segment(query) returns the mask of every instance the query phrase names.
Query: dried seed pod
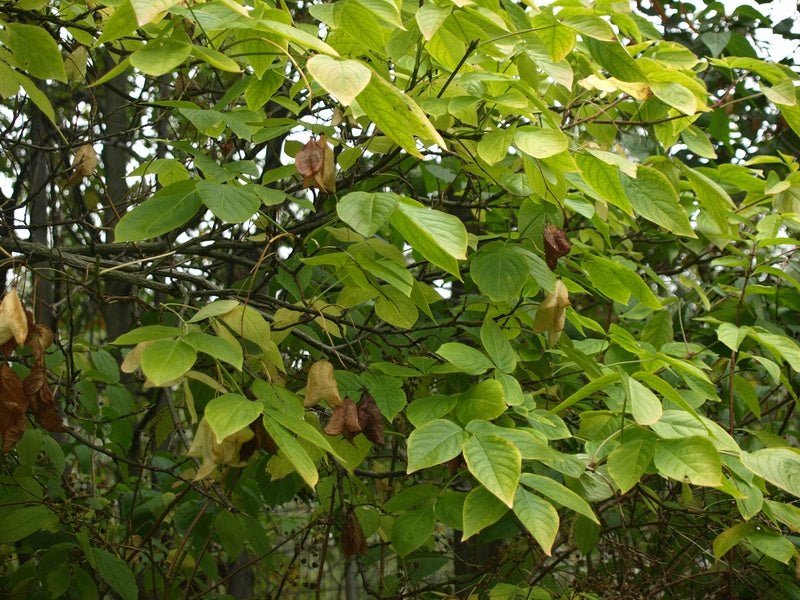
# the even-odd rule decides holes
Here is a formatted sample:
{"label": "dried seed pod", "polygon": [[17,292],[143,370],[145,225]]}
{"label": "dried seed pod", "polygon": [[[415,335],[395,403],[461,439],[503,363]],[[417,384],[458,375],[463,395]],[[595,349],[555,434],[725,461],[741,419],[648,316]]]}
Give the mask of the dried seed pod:
{"label": "dried seed pod", "polygon": [[324,429],[325,433],[332,436],[341,434],[350,442],[357,434],[362,432],[359,422],[357,405],[351,400],[346,397],[342,404],[334,408],[331,418],[329,422]]}
{"label": "dried seed pod", "polygon": [[565,326],[566,310],[570,305],[568,293],[566,288],[561,280],[557,280],[554,291],[546,296],[540,305],[536,315],[533,330],[534,333],[548,332],[548,344],[554,346]]}
{"label": "dried seed pod", "polygon": [[552,225],[548,225],[544,230],[544,247],[546,263],[551,270],[555,270],[559,258],[568,254],[571,248],[571,246],[563,230],[556,226]]}
{"label": "dried seed pod", "polygon": [[342,403],[334,373],[333,365],[328,360],[321,360],[314,363],[309,370],[306,388],[306,394],[304,402],[304,407],[309,408],[315,406],[324,400],[332,407],[337,407]]}
{"label": "dried seed pod", "polygon": [[295,156],[295,165],[298,171],[303,177],[303,187],[318,187],[321,191],[331,193],[336,192],[335,175],[335,165],[333,151],[327,142],[324,135],[320,135],[317,139],[312,138]]}
{"label": "dried seed pod", "polygon": [[366,538],[352,506],[347,509],[344,521],[341,540],[343,553],[346,558],[350,558],[361,555],[366,555],[368,550]]}
{"label": "dried seed pod", "polygon": [[358,418],[359,424],[366,438],[373,443],[380,446],[385,444],[383,417],[374,399],[368,392],[364,391],[357,408]]}
{"label": "dried seed pod", "polygon": [[28,335],[29,325],[27,316],[17,293],[16,288],[12,288],[5,295],[0,306],[0,345],[13,338],[17,344],[24,344]]}
{"label": "dried seed pod", "polygon": [[80,183],[83,178],[94,175],[98,161],[98,156],[91,143],[86,143],[78,148],[74,156],[72,164],[73,173],[63,185],[70,186]]}

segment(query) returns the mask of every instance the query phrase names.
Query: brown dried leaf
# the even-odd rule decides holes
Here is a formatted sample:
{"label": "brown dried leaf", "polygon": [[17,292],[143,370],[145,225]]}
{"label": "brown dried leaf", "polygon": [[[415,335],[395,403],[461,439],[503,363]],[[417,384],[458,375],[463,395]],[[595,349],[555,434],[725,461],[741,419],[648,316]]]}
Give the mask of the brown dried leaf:
{"label": "brown dried leaf", "polygon": [[359,521],[352,506],[346,511],[341,540],[343,553],[346,559],[361,555],[366,555],[368,551],[367,541]]}
{"label": "brown dried leaf", "polygon": [[303,187],[317,187],[322,191],[331,193],[335,191],[335,165],[333,152],[323,135],[316,139],[312,138],[295,156],[295,165],[298,171],[303,177]]}
{"label": "brown dried leaf", "polygon": [[336,407],[342,404],[341,396],[339,395],[338,386],[334,374],[333,364],[326,360],[321,360],[314,363],[309,370],[306,388],[306,394],[304,402],[304,407],[309,408],[315,406],[324,400],[332,407]]}
{"label": "brown dried leaf", "polygon": [[546,263],[551,270],[555,270],[559,258],[568,254],[571,248],[571,246],[563,230],[556,226],[552,225],[548,225],[544,230],[544,246]]}
{"label": "brown dried leaf", "polygon": [[0,433],[3,439],[3,452],[9,452],[23,435],[27,424],[25,413],[28,407],[29,401],[24,392],[22,383],[16,373],[11,369],[7,363],[3,363],[0,367]]}
{"label": "brown dried leaf", "polygon": [[22,305],[15,287],[10,289],[5,295],[0,306],[0,344],[4,343],[13,338],[17,344],[24,344],[28,335],[29,325],[25,310]]}
{"label": "brown dried leaf", "polygon": [[366,390],[362,395],[358,407],[358,418],[359,424],[366,438],[373,443],[380,446],[385,444],[383,417],[374,399]]}
{"label": "brown dried leaf", "polygon": [[570,305],[568,293],[566,288],[561,280],[557,280],[554,291],[546,296],[540,305],[537,311],[533,329],[534,333],[548,332],[548,345],[553,346],[557,342],[561,332],[565,327],[566,310]]}
{"label": "brown dried leaf", "polygon": [[332,436],[342,434],[349,442],[362,430],[359,424],[357,405],[347,397],[342,404],[334,409],[330,420],[324,430],[325,433]]}
{"label": "brown dried leaf", "polygon": [[53,393],[46,382],[37,392],[34,396],[30,397],[30,407],[39,425],[51,432],[64,431],[63,421],[55,402]]}

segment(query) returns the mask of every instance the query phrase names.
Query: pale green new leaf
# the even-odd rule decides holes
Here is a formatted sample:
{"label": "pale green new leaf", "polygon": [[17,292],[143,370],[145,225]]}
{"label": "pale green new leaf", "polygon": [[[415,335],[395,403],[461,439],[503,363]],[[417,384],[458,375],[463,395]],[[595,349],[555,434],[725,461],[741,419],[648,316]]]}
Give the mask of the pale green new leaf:
{"label": "pale green new leaf", "polygon": [[527,473],[523,473],[521,477],[521,483],[532,490],[560,505],[586,517],[594,522],[599,524],[599,520],[592,510],[589,504],[577,494],[565,486],[549,477]]}
{"label": "pale green new leaf", "polygon": [[492,493],[482,486],[478,486],[470,491],[465,500],[463,510],[463,526],[462,541],[467,539],[496,522],[508,512],[509,508]]}
{"label": "pale green new leaf", "polygon": [[236,433],[257,419],[263,412],[262,402],[252,401],[239,394],[233,393],[228,393],[213,399],[206,405],[204,413],[205,418],[215,435],[217,443],[221,443],[226,438]]}
{"label": "pale green new leaf", "polygon": [[358,60],[340,60],[321,54],[308,59],[306,66],[313,77],[326,91],[336,97],[343,105],[347,106],[360,94],[370,81],[372,71]]}
{"label": "pale green new leaf", "polygon": [[800,499],[800,455],[789,448],[766,448],[752,452],[742,452],[741,457],[742,463],[752,472],[796,497]]}
{"label": "pale green new leaf", "polygon": [[512,507],[514,503],[514,496],[518,486],[521,472],[521,455],[519,449],[509,440],[493,435],[473,435],[463,444],[463,454],[469,470],[478,481],[508,506]]}
{"label": "pale green new leaf", "polygon": [[514,512],[522,524],[531,534],[543,550],[545,554],[549,556],[558,531],[560,520],[557,512],[553,505],[532,493],[520,487],[516,492],[513,504]]}
{"label": "pale green new leaf", "polygon": [[502,415],[506,409],[505,394],[503,386],[498,380],[492,379],[482,381],[468,391],[460,395],[456,409],[456,416],[459,421],[466,424],[475,419],[490,421]]}
{"label": "pale green new leaf", "polygon": [[466,259],[468,238],[466,230],[461,220],[454,216],[443,212],[427,208],[421,204],[406,198],[401,198],[394,213],[390,216],[390,223],[411,247],[432,263],[459,278],[458,260]]}
{"label": "pale green new leaf", "polygon": [[195,350],[187,343],[177,340],[159,339],[147,345],[142,352],[141,363],[142,371],[157,387],[177,379],[184,375],[194,364],[197,358]]}
{"label": "pale green new leaf", "polygon": [[719,454],[713,443],[706,438],[695,436],[679,439],[662,439],[657,442],[654,457],[655,465],[661,475],[678,481],[691,483],[695,485],[716,487],[722,484],[721,462]]}
{"label": "pale green new leaf", "polygon": [[357,232],[366,237],[371,237],[387,222],[397,207],[399,198],[396,194],[381,192],[371,193],[358,191],[347,194],[340,199],[336,206],[337,214],[342,221],[346,223]]}
{"label": "pale green new leaf", "polygon": [[436,419],[426,423],[411,433],[408,439],[407,449],[408,459],[407,472],[411,473],[418,470],[443,463],[460,454],[465,435],[461,427],[451,421],[440,419]]}
{"label": "pale green new leaf", "polygon": [[480,333],[481,340],[485,350],[496,367],[501,371],[505,373],[511,373],[515,370],[518,358],[512,346],[511,342],[507,339],[499,325],[491,318],[487,317],[484,321]]}
{"label": "pale green new leaf", "polygon": [[623,186],[634,210],[637,214],[677,235],[682,235],[688,237],[697,237],[693,230],[687,215],[680,203],[677,193],[667,177],[655,169],[650,167],[640,166],[637,170],[637,176],[633,178],[622,175]]}
{"label": "pale green new leaf", "polygon": [[626,381],[626,390],[630,409],[635,421],[639,424],[644,426],[651,425],[659,420],[662,415],[662,406],[660,401],[656,395],[649,389],[630,376]]}
{"label": "pale green new leaf", "polygon": [[514,145],[522,152],[533,158],[542,159],[550,157],[565,151],[569,148],[569,144],[568,139],[564,133],[556,129],[547,129],[530,126],[524,126],[515,130],[513,138]]}
{"label": "pale green new leaf", "polygon": [[460,370],[471,375],[481,375],[493,367],[493,363],[481,352],[467,345],[457,342],[447,342],[440,346],[436,353],[455,366]]}

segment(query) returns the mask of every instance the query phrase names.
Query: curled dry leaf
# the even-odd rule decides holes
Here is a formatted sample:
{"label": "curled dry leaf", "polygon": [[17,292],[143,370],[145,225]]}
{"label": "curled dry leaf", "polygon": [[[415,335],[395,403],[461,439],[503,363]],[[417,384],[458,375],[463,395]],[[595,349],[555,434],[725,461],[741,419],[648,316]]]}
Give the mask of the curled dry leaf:
{"label": "curled dry leaf", "polygon": [[17,375],[6,362],[0,366],[0,432],[3,442],[3,452],[9,452],[23,435],[27,424],[25,413],[28,407],[29,401],[24,392],[22,383]]}
{"label": "curled dry leaf", "polygon": [[548,344],[554,346],[565,326],[566,310],[570,305],[568,293],[566,288],[561,280],[557,280],[554,291],[546,296],[542,303],[541,303],[537,312],[533,328],[533,333],[539,333],[548,332]]}
{"label": "curled dry leaf", "polygon": [[331,418],[323,431],[327,434],[333,436],[341,434],[350,442],[362,430],[359,422],[357,405],[351,400],[346,397],[342,404],[334,408]]}
{"label": "curled dry leaf", "polygon": [[324,400],[331,406],[335,408],[342,404],[341,396],[339,394],[338,385],[335,378],[333,366],[328,360],[321,360],[314,363],[309,370],[307,379],[306,392],[304,406],[308,408],[315,406]]}
{"label": "curled dry leaf", "polygon": [[366,538],[352,506],[347,509],[344,521],[341,540],[343,553],[346,558],[350,558],[361,555],[366,555],[368,550]]}
{"label": "curled dry leaf", "polygon": [[63,431],[63,421],[54,400],[54,395],[48,384],[45,360],[45,351],[53,342],[53,332],[45,325],[35,325],[30,332],[28,339],[28,344],[34,357],[34,364],[29,374],[22,382],[24,392],[30,402],[29,406],[37,421],[41,426],[50,431]]}
{"label": "curled dry leaf", "polygon": [[331,193],[336,192],[335,174],[335,165],[333,151],[327,142],[324,135],[320,135],[317,139],[312,138],[295,156],[295,165],[297,170],[303,177],[303,187],[318,187],[321,191]]}
{"label": "curled dry leaf", "polygon": [[357,408],[358,420],[362,431],[367,439],[373,443],[380,446],[385,445],[383,418],[381,413],[374,399],[367,391],[363,392]]}
{"label": "curled dry leaf", "polygon": [[28,336],[29,322],[16,290],[16,288],[12,288],[5,295],[0,305],[0,345],[13,338],[17,344],[23,344]]}
{"label": "curled dry leaf", "polygon": [[211,475],[218,465],[224,465],[236,467],[245,466],[240,456],[242,446],[254,437],[254,433],[250,428],[246,427],[223,439],[221,443],[216,443],[216,437],[206,419],[204,417],[200,422],[191,446],[186,455],[201,459],[201,464],[195,476],[195,480],[201,480]]}
{"label": "curled dry leaf", "polygon": [[568,254],[571,248],[571,246],[563,230],[556,226],[552,225],[548,225],[544,230],[544,246],[546,263],[553,272],[556,268],[557,264],[559,258]]}
{"label": "curled dry leaf", "polygon": [[78,148],[72,162],[73,173],[65,183],[64,185],[69,186],[76,185],[85,177],[92,176],[95,172],[98,161],[98,156],[91,143],[86,143]]}

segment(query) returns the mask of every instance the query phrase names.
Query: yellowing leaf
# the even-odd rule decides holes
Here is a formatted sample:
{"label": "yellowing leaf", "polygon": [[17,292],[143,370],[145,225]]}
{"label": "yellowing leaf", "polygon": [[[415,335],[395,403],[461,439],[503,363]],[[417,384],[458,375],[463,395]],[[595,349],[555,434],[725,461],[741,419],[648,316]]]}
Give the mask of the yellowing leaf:
{"label": "yellowing leaf", "polygon": [[354,60],[339,60],[321,54],[315,56],[308,60],[306,66],[313,77],[327,92],[333,95],[344,105],[349,105],[368,84],[372,73],[370,69],[358,61]]}

